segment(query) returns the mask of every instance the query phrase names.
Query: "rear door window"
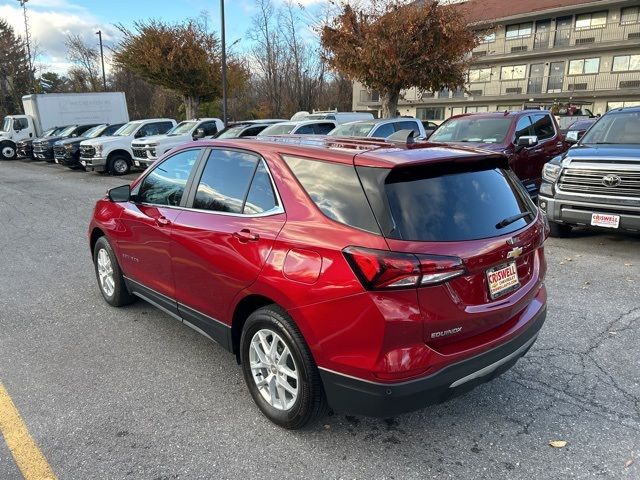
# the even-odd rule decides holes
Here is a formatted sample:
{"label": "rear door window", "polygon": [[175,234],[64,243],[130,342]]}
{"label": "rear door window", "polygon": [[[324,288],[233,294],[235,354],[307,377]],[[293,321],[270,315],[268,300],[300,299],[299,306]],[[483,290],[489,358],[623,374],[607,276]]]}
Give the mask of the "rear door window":
{"label": "rear door window", "polygon": [[[384,187],[389,206],[396,228],[394,234],[401,239],[417,241],[463,241],[493,237],[513,232],[527,225],[534,217],[535,208],[522,190],[516,178],[509,171],[499,168],[456,166],[420,167],[392,171],[386,179]],[[501,228],[497,225],[504,219],[524,213],[531,213],[530,217],[517,220]]]}
{"label": "rear door window", "polygon": [[394,128],[393,123],[388,123],[379,126],[376,128],[371,136],[377,138],[386,138],[395,133],[395,129]]}
{"label": "rear door window", "polygon": [[324,215],[338,222],[373,233],[380,234],[378,225],[363,190],[356,172],[352,165],[348,165],[286,156],[285,160],[311,199]]}
{"label": "rear door window", "polygon": [[420,133],[419,127],[415,121],[400,121],[395,124],[396,131],[405,130],[412,130],[414,133],[414,135],[419,135]]}
{"label": "rear door window", "polygon": [[305,134],[314,134],[314,126],[311,124],[307,124],[309,125],[304,125],[297,129],[297,130],[293,133],[302,135]]}
{"label": "rear door window", "polygon": [[534,133],[538,138],[540,140],[551,138],[555,135],[555,129],[553,123],[550,116],[546,114],[536,114],[532,116],[533,123]]}
{"label": "rear door window", "polygon": [[320,135],[325,135],[335,128],[335,125],[331,123],[320,123],[315,126],[315,133],[316,133]]}

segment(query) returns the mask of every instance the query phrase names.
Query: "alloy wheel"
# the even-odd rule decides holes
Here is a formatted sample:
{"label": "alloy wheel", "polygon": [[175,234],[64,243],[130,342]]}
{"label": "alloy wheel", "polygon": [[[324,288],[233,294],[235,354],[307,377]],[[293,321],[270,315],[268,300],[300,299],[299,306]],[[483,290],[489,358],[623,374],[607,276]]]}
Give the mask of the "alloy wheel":
{"label": "alloy wheel", "polygon": [[281,336],[269,329],[261,329],[253,335],[249,348],[249,359],[252,376],[261,395],[265,401],[275,409],[286,411],[293,407],[298,397],[298,389],[299,383],[297,366],[290,349]]}
{"label": "alloy wheel", "polygon": [[126,174],[129,168],[127,161],[124,159],[119,158],[114,160],[113,166],[113,170],[118,174]]}
{"label": "alloy wheel", "polygon": [[114,273],[111,259],[108,253],[105,249],[100,249],[97,256],[97,264],[100,286],[106,296],[111,297],[115,291],[115,286]]}

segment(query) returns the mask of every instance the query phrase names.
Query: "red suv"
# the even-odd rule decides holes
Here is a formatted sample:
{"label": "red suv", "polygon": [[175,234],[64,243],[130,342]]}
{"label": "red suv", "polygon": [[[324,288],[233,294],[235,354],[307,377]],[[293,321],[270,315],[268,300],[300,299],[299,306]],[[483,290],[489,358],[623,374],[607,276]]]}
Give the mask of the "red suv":
{"label": "red suv", "polygon": [[121,307],[140,297],[234,352],[241,365],[249,391],[262,412],[275,423],[288,428],[301,427],[329,406],[335,411],[375,416],[392,416],[444,400],[491,379],[512,366],[533,344],[546,316],[544,241],[549,233],[543,218],[508,167],[505,156],[472,149],[339,138],[293,137],[199,141],[174,149],[131,185],[115,188],[97,203],[88,234],[100,290],[108,304]]}
{"label": "red suv", "polygon": [[543,167],[547,162],[568,149],[569,145],[564,142],[564,138],[554,116],[549,111],[533,110],[467,114],[452,117],[443,123],[429,138],[429,142],[439,142],[454,145],[463,144],[502,153],[508,157],[509,164],[531,196],[536,196],[541,184]]}

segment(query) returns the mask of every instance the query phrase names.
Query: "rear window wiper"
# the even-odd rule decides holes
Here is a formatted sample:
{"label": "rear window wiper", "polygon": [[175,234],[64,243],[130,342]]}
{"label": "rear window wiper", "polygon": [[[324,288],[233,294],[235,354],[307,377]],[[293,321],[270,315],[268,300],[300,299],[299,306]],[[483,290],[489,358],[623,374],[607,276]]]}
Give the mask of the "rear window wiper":
{"label": "rear window wiper", "polygon": [[496,224],[496,229],[500,229],[505,227],[519,220],[527,217],[531,217],[533,214],[530,212],[526,212],[520,214],[514,215],[506,218],[502,220]]}

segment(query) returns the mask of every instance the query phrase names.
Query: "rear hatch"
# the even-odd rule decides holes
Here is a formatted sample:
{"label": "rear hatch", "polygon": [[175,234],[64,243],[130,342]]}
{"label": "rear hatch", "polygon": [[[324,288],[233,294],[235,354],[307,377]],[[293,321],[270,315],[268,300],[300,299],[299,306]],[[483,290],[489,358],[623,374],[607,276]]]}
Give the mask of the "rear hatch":
{"label": "rear hatch", "polygon": [[513,173],[507,169],[504,157],[492,156],[470,160],[416,165],[399,165],[389,169],[364,166],[356,167],[378,221],[391,251],[414,255],[419,260],[419,276],[403,281],[395,280],[388,285],[407,287],[416,277],[417,294],[424,322],[424,340],[428,345],[442,353],[454,353],[491,339],[517,322],[518,315],[532,300],[538,290],[546,268],[542,246],[546,233],[543,220]]}

